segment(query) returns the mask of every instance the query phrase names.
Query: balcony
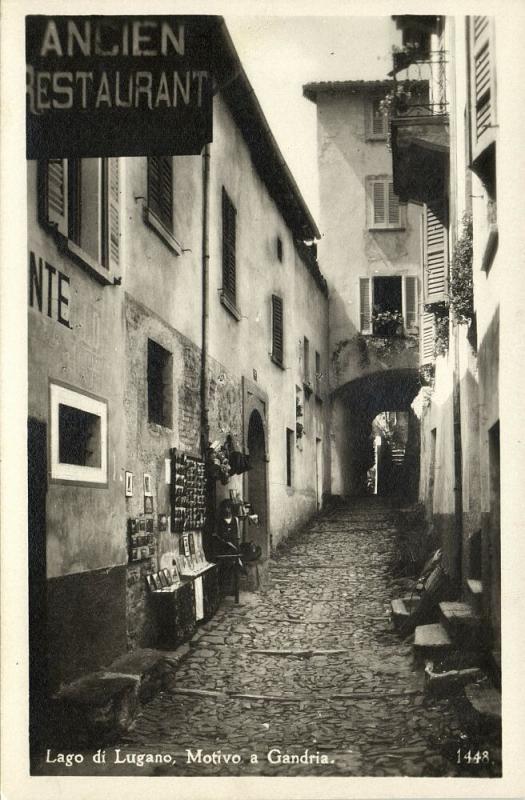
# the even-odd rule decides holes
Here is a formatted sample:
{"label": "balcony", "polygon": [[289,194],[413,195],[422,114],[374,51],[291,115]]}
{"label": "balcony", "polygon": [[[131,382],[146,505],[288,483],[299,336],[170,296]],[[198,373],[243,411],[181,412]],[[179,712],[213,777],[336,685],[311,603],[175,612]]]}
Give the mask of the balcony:
{"label": "balcony", "polygon": [[393,53],[392,91],[383,103],[390,120],[390,139],[393,161],[393,175],[394,191],[402,201],[426,202],[443,194],[449,154],[449,123],[446,72],[447,54],[445,50],[432,51],[416,46],[407,46]]}

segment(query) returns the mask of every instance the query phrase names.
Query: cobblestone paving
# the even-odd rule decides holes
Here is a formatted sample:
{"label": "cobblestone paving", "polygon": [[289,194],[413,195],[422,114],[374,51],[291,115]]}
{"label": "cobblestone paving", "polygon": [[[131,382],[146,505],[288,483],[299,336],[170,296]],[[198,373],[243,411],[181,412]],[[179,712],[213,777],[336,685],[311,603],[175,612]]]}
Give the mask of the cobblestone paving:
{"label": "cobblestone paving", "polygon": [[[462,745],[460,725],[452,702],[424,697],[422,670],[413,666],[411,643],[402,641],[392,630],[388,612],[390,599],[399,593],[389,576],[389,566],[396,556],[395,511],[378,506],[362,504],[351,509],[337,509],[321,516],[280,550],[270,563],[268,587],[258,593],[242,595],[238,607],[227,597],[215,618],[205,625],[176,674],[173,689],[156,697],[140,714],[134,730],[118,746],[120,759],[133,758],[133,753],[163,753],[172,762],[148,768],[149,774],[206,776],[221,775],[447,776],[462,774],[454,762],[456,749]],[[120,767],[121,774],[138,774],[135,765]],[[303,756],[303,763],[287,763],[290,755]],[[241,763],[223,762],[234,754],[241,756]],[[452,742],[447,751],[442,742]]]}

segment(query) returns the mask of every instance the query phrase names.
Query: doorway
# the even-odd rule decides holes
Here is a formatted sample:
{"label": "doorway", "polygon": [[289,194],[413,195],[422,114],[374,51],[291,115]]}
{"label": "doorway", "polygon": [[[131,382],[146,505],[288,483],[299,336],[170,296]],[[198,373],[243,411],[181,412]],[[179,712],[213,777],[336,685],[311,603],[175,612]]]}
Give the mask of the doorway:
{"label": "doorway", "polygon": [[323,471],[322,441],[320,438],[316,438],[316,499],[317,511],[321,511],[322,506]]}
{"label": "doorway", "polygon": [[253,512],[257,514],[259,519],[258,527],[250,529],[249,538],[261,547],[263,558],[267,558],[269,554],[267,531],[267,487],[266,464],[266,448],[264,428],[261,416],[257,410],[253,410],[249,419],[247,442],[251,467],[247,474],[247,500],[251,504]]}

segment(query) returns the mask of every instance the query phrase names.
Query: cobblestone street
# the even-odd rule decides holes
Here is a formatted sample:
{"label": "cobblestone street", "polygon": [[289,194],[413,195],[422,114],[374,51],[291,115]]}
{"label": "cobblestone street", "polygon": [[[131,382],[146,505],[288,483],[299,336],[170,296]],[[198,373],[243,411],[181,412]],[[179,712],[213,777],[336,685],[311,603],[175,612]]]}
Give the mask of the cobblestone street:
{"label": "cobblestone street", "polygon": [[[216,617],[203,627],[177,672],[173,690],[159,694],[142,712],[133,731],[119,745],[119,760],[133,759],[133,753],[169,753],[177,763],[144,767],[149,774],[204,775],[244,775],[439,776],[460,774],[454,762],[456,749],[462,745],[460,725],[450,701],[425,698],[422,688],[422,670],[414,670],[410,642],[403,643],[391,628],[388,611],[389,601],[397,593],[388,573],[396,552],[396,512],[383,507],[361,505],[352,510],[338,509],[325,514],[280,549],[270,566],[268,587],[256,594],[243,594],[238,607],[227,597]],[[118,767],[120,774],[137,774],[137,767],[131,763]],[[303,763],[289,763],[289,755],[303,755]],[[241,763],[224,762],[234,754],[241,755]]]}

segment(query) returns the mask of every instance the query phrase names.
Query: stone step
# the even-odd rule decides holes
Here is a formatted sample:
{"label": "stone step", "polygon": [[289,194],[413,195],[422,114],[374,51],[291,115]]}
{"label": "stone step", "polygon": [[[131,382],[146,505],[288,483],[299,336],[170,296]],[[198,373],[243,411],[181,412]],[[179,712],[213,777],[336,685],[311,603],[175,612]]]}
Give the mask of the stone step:
{"label": "stone step", "polygon": [[486,728],[493,728],[501,725],[501,693],[488,681],[484,681],[468,684],[465,688],[465,696],[471,710],[472,716],[472,720],[477,727]]}
{"label": "stone step", "polygon": [[434,624],[420,625],[416,627],[414,637],[414,655],[418,658],[431,659],[441,657],[452,649],[452,642],[445,628],[439,623],[432,623]]}
{"label": "stone step", "polygon": [[468,601],[472,606],[475,612],[481,616],[482,612],[483,592],[483,585],[481,580],[471,578],[467,580]]}
{"label": "stone step", "polygon": [[442,623],[449,635],[459,647],[470,649],[475,649],[479,645],[481,632],[481,620],[478,614],[475,613],[472,607],[469,603],[454,601],[442,601],[439,605]]}
{"label": "stone step", "polygon": [[418,605],[420,601],[419,595],[402,597],[391,600],[391,614],[394,627],[397,629],[401,628],[407,621]]}

